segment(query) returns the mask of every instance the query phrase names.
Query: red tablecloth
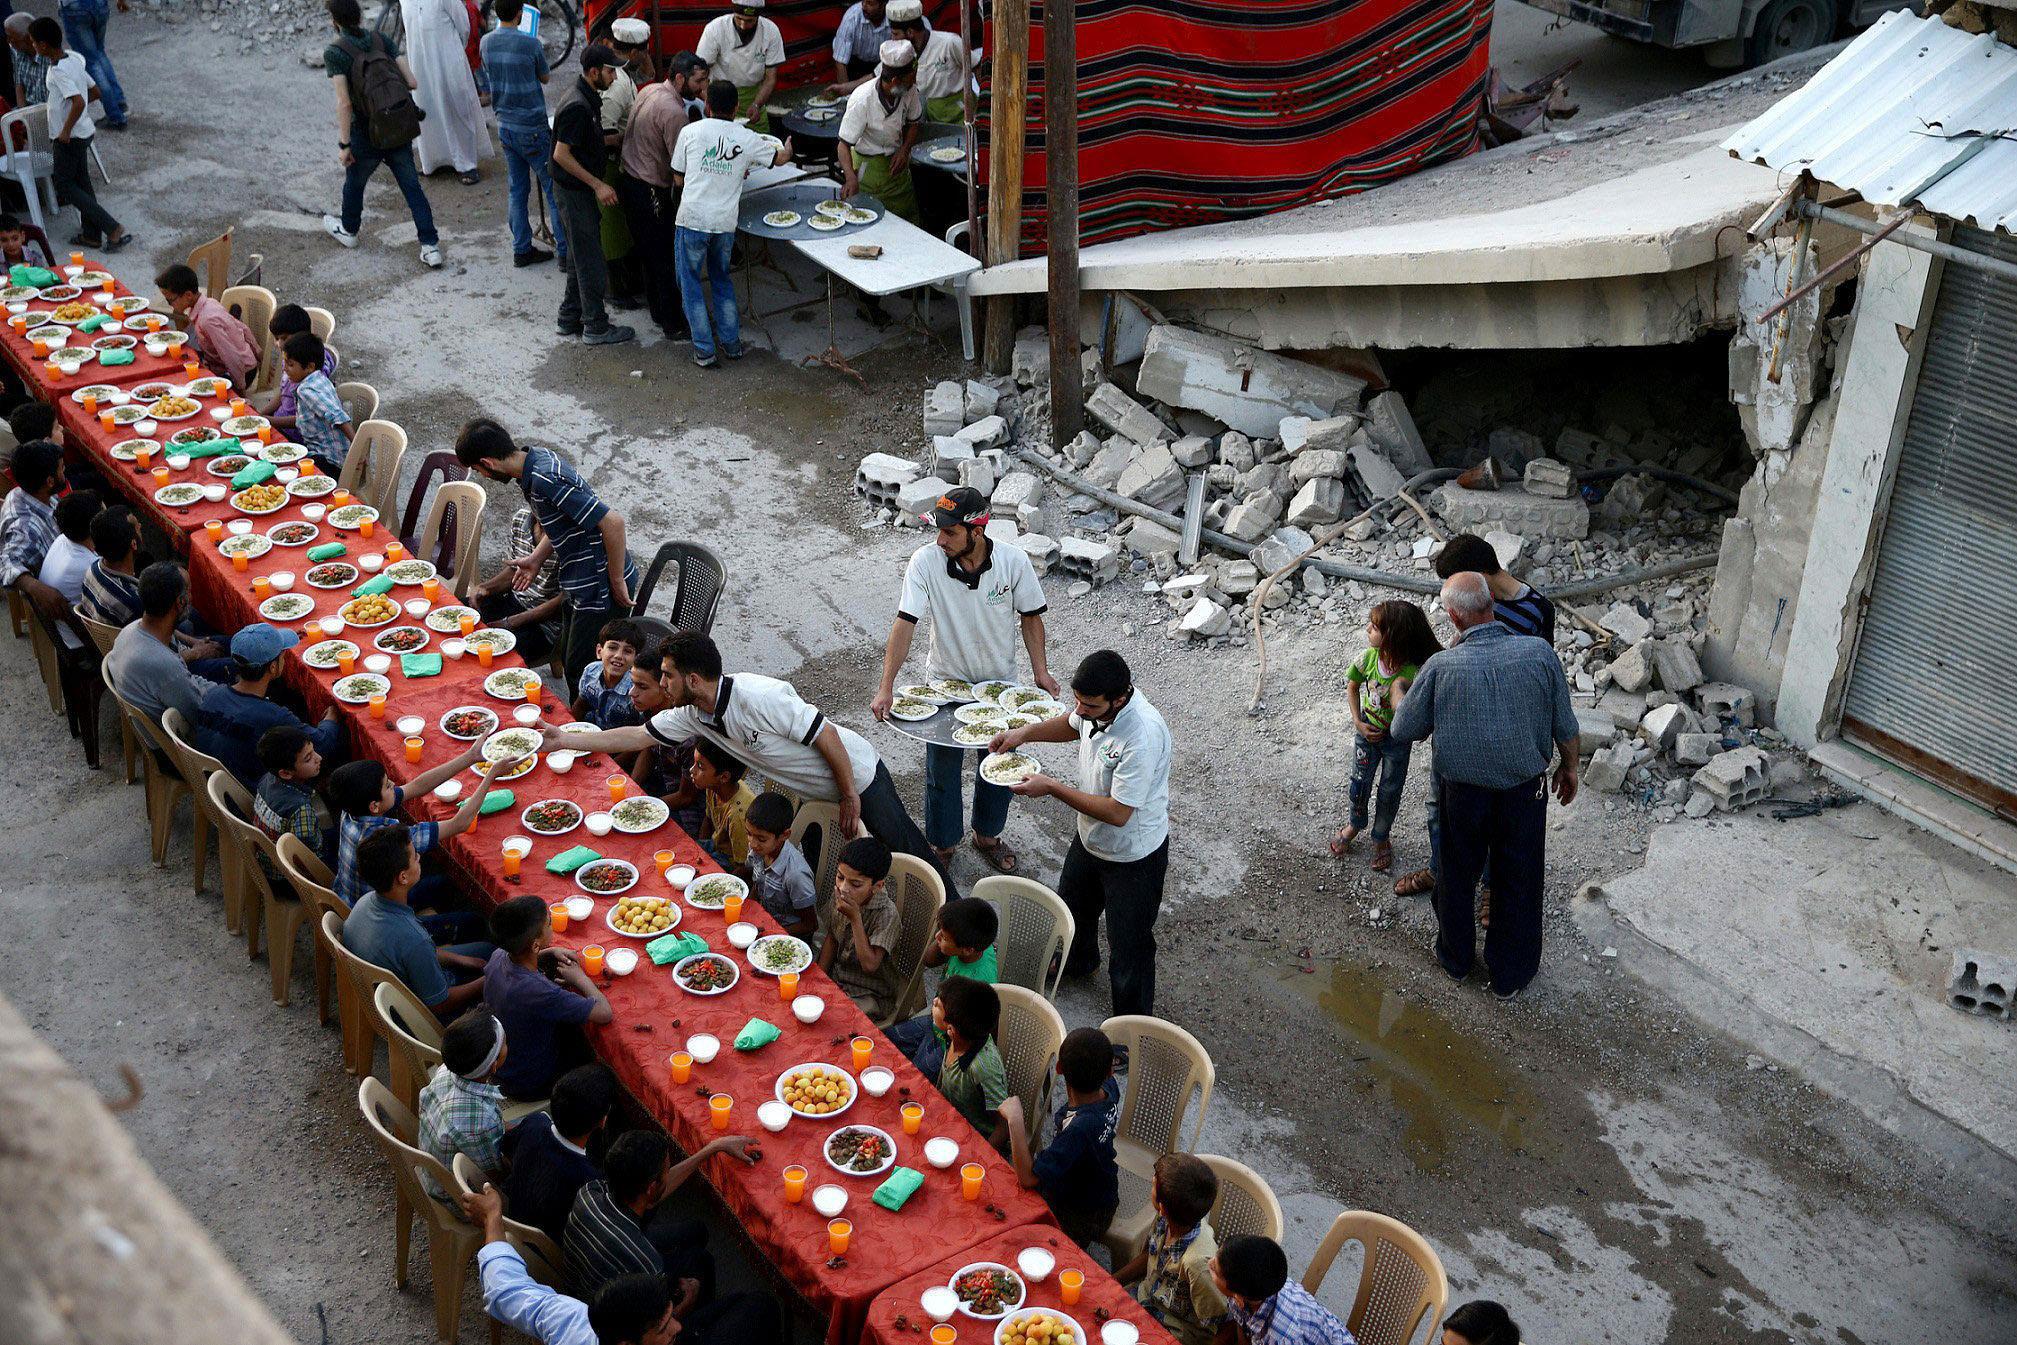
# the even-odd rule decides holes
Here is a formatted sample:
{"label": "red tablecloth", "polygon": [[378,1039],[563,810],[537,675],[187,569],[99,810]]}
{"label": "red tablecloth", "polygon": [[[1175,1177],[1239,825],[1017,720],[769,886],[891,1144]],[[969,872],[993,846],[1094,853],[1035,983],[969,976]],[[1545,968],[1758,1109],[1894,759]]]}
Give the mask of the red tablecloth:
{"label": "red tablecloth", "polygon": [[[1057,1266],[1046,1280],[1031,1285],[1023,1307],[1053,1309],[1073,1319],[1086,1331],[1088,1345],[1097,1345],[1103,1321],[1118,1317],[1136,1325],[1143,1345],[1174,1345],[1174,1337],[1135,1302],[1131,1294],[1089,1256],[1054,1227],[1004,1231],[978,1245],[947,1256],[882,1291],[871,1304],[862,1337],[863,1345],[926,1345],[931,1322],[919,1303],[925,1289],[948,1283],[966,1264],[987,1261],[1015,1268],[1020,1251],[1036,1245],[1055,1255]],[[992,1345],[996,1322],[976,1320],[959,1312],[950,1321],[958,1329],[958,1345]],[[1059,1274],[1073,1268],[1086,1276],[1078,1304],[1064,1308],[1059,1289]]]}
{"label": "red tablecloth", "polygon": [[[26,327],[16,328],[12,312],[0,315],[10,320],[0,323],[0,345],[29,386],[47,396],[94,381],[121,384],[168,378],[178,382],[186,381],[181,354],[154,356],[141,344],[134,347],[135,363],[102,369],[95,359],[84,364],[77,374],[57,377],[48,370],[45,359],[36,357],[26,333],[47,321],[65,303],[84,303],[99,311],[105,310],[93,297],[101,291],[94,289],[73,300],[54,301],[41,299],[29,300],[22,315],[28,319]],[[138,314],[129,325],[123,318],[111,332],[102,327],[89,333],[76,330],[73,323],[61,324],[73,328],[67,345],[86,346],[99,337],[120,332],[136,336],[144,335],[148,324]],[[115,280],[114,297],[132,297],[132,291]],[[173,330],[173,321],[159,311],[166,330]],[[158,301],[150,301],[150,310],[158,310]]]}
{"label": "red tablecloth", "polygon": [[[171,507],[153,498],[160,485],[150,474],[114,457],[111,450],[116,443],[147,436],[164,447],[152,460],[153,467],[165,467],[171,436],[192,428],[218,429],[219,420],[212,412],[229,409],[230,391],[196,398],[200,408],[196,415],[183,420],[157,422],[151,435],[143,436],[136,425],[105,430],[100,415],[108,408],[103,404],[89,414],[75,397],[76,390],[102,382],[129,388],[166,379],[99,379],[96,374],[124,371],[97,371],[87,364],[85,373],[60,388],[45,390],[54,400],[69,450],[89,461],[100,473],[125,489],[141,514],[173,539],[199,531],[209,519],[227,520],[244,516],[226,500],[213,503],[203,499],[189,506]],[[167,483],[228,484],[228,479],[209,473],[210,458],[197,458],[181,471],[170,471]],[[263,532],[279,515],[255,520],[255,529]],[[173,382],[184,387],[183,372],[178,365]]]}

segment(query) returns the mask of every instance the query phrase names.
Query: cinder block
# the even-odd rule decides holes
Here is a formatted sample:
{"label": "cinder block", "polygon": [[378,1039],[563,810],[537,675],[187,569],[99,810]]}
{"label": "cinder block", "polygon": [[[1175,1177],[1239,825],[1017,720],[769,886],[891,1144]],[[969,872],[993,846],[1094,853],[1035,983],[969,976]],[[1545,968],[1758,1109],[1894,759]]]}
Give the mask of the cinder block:
{"label": "cinder block", "polygon": [[1273,535],[1254,549],[1250,557],[1263,575],[1270,574],[1287,566],[1313,547],[1313,537],[1300,527],[1290,526],[1278,529]]}
{"label": "cinder block", "polygon": [[1174,556],[1181,546],[1180,534],[1156,521],[1140,516],[1130,520],[1117,535],[1134,551],[1149,556],[1165,555]]}
{"label": "cinder block", "polygon": [[1699,684],[1693,689],[1697,705],[1704,716],[1718,724],[1732,719],[1741,727],[1754,727],[1756,702],[1755,694],[1748,688],[1725,682],[1712,682]]}
{"label": "cinder block", "polygon": [[896,498],[897,522],[900,526],[925,527],[922,516],[932,509],[937,499],[952,487],[950,483],[934,475],[907,482],[899,490]]}
{"label": "cinder block", "polygon": [[1659,753],[1664,753],[1672,748],[1676,739],[1687,726],[1690,712],[1678,704],[1666,704],[1650,710],[1641,722],[1638,732],[1642,741]]}
{"label": "cinder block", "polygon": [[879,508],[896,508],[898,493],[903,486],[924,474],[923,465],[916,461],[885,453],[870,453],[858,463],[854,489]]}
{"label": "cinder block", "polygon": [[1150,331],[1135,384],[1140,394],[1171,406],[1200,411],[1241,432],[1255,437],[1274,436],[1283,417],[1299,415],[1322,420],[1357,409],[1367,384],[1359,378],[1306,364],[1222,337],[1161,324]]}
{"label": "cinder block", "polygon": [[1007,439],[1007,423],[1000,415],[989,415],[958,430],[956,437],[970,444],[977,450],[998,446]]}
{"label": "cinder block", "polygon": [[1047,574],[1056,563],[1060,552],[1060,545],[1055,538],[1039,533],[1027,533],[1014,539],[1014,544],[1026,552],[1036,573],[1040,576]]}
{"label": "cinder block", "polygon": [[1154,508],[1164,508],[1180,500],[1185,493],[1185,479],[1183,470],[1175,461],[1166,442],[1158,441],[1143,449],[1122,473],[1114,488],[1120,494]]}
{"label": "cinder block", "polygon": [[1583,784],[1592,791],[1600,793],[1621,791],[1636,758],[1630,741],[1622,741],[1596,751],[1583,775]]}
{"label": "cinder block", "polygon": [[1692,777],[1695,785],[1711,795],[1721,811],[1732,811],[1757,801],[1769,794],[1769,762],[1764,752],[1754,746],[1744,746],[1717,754]]}
{"label": "cinder block", "polygon": [[1188,470],[1209,467],[1215,460],[1215,450],[1211,440],[1201,435],[1187,435],[1169,445],[1171,456],[1179,466]]}
{"label": "cinder block", "polygon": [[1609,670],[1614,685],[1627,692],[1643,692],[1651,683],[1653,675],[1648,646],[1650,642],[1643,641],[1633,645],[1610,663]]}
{"label": "cinder block", "polygon": [[1951,1006],[1964,1012],[2009,1021],[2012,1016],[2013,997],[2017,997],[2017,958],[1973,949],[1960,949],[1953,951],[1947,985],[1948,1000]]}
{"label": "cinder block", "polygon": [[1489,492],[1468,490],[1452,483],[1440,487],[1435,496],[1435,508],[1453,528],[1480,533],[1493,529],[1522,534],[1527,537],[1560,540],[1582,539],[1589,534],[1589,508],[1579,496],[1561,500],[1532,495],[1521,489],[1504,489]]}
{"label": "cinder block", "polygon": [[1680,733],[1675,739],[1673,746],[1673,755],[1677,764],[1688,766],[1701,766],[1706,764],[1719,748],[1721,740],[1718,735],[1711,733]]}
{"label": "cinder block", "polygon": [[1526,465],[1523,480],[1526,491],[1533,495],[1554,498],[1566,498],[1576,491],[1574,472],[1567,464],[1551,458],[1537,458]]}
{"label": "cinder block", "polygon": [[959,437],[939,435],[932,438],[931,474],[947,480],[956,480],[961,465],[975,459],[975,450],[971,444]]}
{"label": "cinder block", "polygon": [[1039,502],[1044,494],[1045,486],[1042,478],[1031,472],[1011,471],[997,484],[990,500],[996,512],[1011,513],[1022,506]]}
{"label": "cinder block", "polygon": [[1085,412],[1095,421],[1108,429],[1142,447],[1168,437],[1168,430],[1159,419],[1139,402],[1112,383],[1100,383],[1086,399]]}
{"label": "cinder block", "polygon": [[1112,580],[1118,573],[1120,561],[1119,549],[1106,543],[1078,537],[1068,536],[1061,539],[1055,568],[1063,574],[1098,585]]}
{"label": "cinder block", "polygon": [[960,485],[972,488],[985,496],[992,494],[998,479],[994,462],[987,458],[973,458],[956,462],[957,476]]}
{"label": "cinder block", "polygon": [[1222,592],[1232,598],[1242,598],[1251,593],[1258,584],[1260,577],[1258,567],[1250,560],[1235,560],[1226,563],[1220,567],[1217,583]]}
{"label": "cinder block", "polygon": [[1346,499],[1345,487],[1341,480],[1325,477],[1317,477],[1306,482],[1289,504],[1286,519],[1292,525],[1304,528],[1319,526],[1335,522],[1343,515]]}
{"label": "cinder block", "polygon": [[1681,696],[1702,682],[1703,676],[1699,662],[1691,647],[1684,643],[1672,640],[1661,640],[1653,643],[1650,654],[1654,678],[1662,689]]}
{"label": "cinder block", "polygon": [[939,382],[926,396],[923,405],[923,430],[926,435],[954,435],[965,425],[965,397],[963,385],[952,381]]}
{"label": "cinder block", "polygon": [[969,425],[995,414],[999,404],[1000,394],[989,384],[969,378],[964,384],[965,417]]}
{"label": "cinder block", "polygon": [[1018,334],[1013,350],[1011,368],[1012,376],[1017,385],[1022,387],[1047,386],[1049,379],[1049,346],[1047,333],[1043,328],[1031,327]]}

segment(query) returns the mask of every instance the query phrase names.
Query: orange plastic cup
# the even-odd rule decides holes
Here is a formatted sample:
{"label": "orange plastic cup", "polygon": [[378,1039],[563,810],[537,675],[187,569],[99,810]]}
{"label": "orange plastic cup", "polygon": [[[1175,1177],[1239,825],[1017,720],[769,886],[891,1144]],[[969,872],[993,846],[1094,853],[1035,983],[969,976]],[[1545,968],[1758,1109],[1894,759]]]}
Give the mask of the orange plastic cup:
{"label": "orange plastic cup", "polygon": [[114,294],[116,289],[116,281],[112,279],[108,279],[101,283],[101,291],[108,295]]}
{"label": "orange plastic cup", "polygon": [[788,1203],[796,1204],[802,1201],[809,1174],[805,1167],[796,1164],[785,1167],[782,1174],[785,1194]]}
{"label": "orange plastic cup", "polygon": [[957,1329],[949,1323],[943,1323],[933,1327],[930,1336],[933,1345],[955,1345],[957,1338]]}
{"label": "orange plastic cup", "polygon": [[255,597],[263,599],[270,595],[271,586],[270,581],[265,575],[254,577],[250,584]]}
{"label": "orange plastic cup", "polygon": [[873,1041],[865,1036],[856,1036],[851,1040],[852,1062],[857,1073],[866,1068],[870,1061],[873,1048]]}
{"label": "orange plastic cup", "polygon": [[97,400],[96,394],[87,390],[83,395],[81,401],[87,414],[96,414]]}
{"label": "orange plastic cup", "polygon": [[26,314],[18,314],[10,317],[10,323],[18,333],[26,330],[28,323],[28,318]]}
{"label": "orange plastic cup", "polygon": [[435,578],[428,578],[422,582],[422,592],[427,601],[431,604],[438,600],[440,589],[439,581]]}
{"label": "orange plastic cup", "polygon": [[551,905],[549,909],[551,929],[556,933],[564,933],[568,927],[570,919],[565,902],[556,902]]}
{"label": "orange plastic cup", "polygon": [[271,444],[273,437],[273,431],[270,425],[262,425],[257,428],[257,436],[262,445]]}
{"label": "orange plastic cup", "polygon": [[165,466],[152,467],[151,474],[157,486],[163,486],[169,483],[170,469]]}
{"label": "orange plastic cup", "polygon": [[[331,493],[330,500],[331,509],[342,507],[350,502],[350,492],[345,488],[340,487]],[[304,462],[309,461],[304,458]]]}
{"label": "orange plastic cup", "polygon": [[32,343],[33,353],[38,357],[46,357],[49,350],[48,340],[41,338],[35,338]]}
{"label": "orange plastic cup", "polygon": [[543,685],[541,679],[535,674],[528,672],[523,680],[523,692],[525,703],[536,707],[542,704],[542,689]]}
{"label": "orange plastic cup", "polygon": [[[519,876],[523,856],[519,848],[509,840],[503,843],[501,855],[503,874],[507,877]],[[419,740],[409,740],[409,742],[416,742]],[[563,911],[561,918],[565,918]]]}
{"label": "orange plastic cup", "polygon": [[117,428],[113,413],[109,410],[99,413],[99,421],[102,431],[109,433]]}
{"label": "orange plastic cup", "polygon": [[386,707],[386,697],[381,694],[371,696],[369,703],[370,716],[374,719],[383,719]]}
{"label": "orange plastic cup", "polygon": [[918,1102],[907,1102],[902,1105],[901,1114],[904,1133],[914,1135],[919,1132],[924,1114],[924,1106]]}
{"label": "orange plastic cup", "polygon": [[476,652],[479,665],[484,668],[491,668],[494,656],[494,649],[488,644],[478,645]]}
{"label": "orange plastic cup", "polygon": [[471,613],[466,611],[458,615],[459,633],[466,639],[473,631],[475,627],[475,616]]}
{"label": "orange plastic cup", "polygon": [[422,760],[424,741],[421,737],[415,736],[404,739],[405,757],[409,763],[417,764]]}
{"label": "orange plastic cup", "polygon": [[654,865],[663,877],[664,872],[672,866],[676,858],[675,852],[669,849],[655,851],[653,858]]}
{"label": "orange plastic cup", "polygon": [[[1078,1303],[1085,1278],[1082,1270],[1068,1269],[1061,1272],[1059,1279],[1060,1296],[1064,1306],[1071,1306]],[[964,1192],[965,1169],[962,1170]],[[978,1180],[976,1179],[975,1186],[977,1195]],[[969,1165],[977,1170],[979,1165]]]}
{"label": "orange plastic cup", "polygon": [[589,945],[580,950],[580,956],[583,969],[592,977],[603,973],[605,962],[605,949],[599,945]]}
{"label": "orange plastic cup", "polygon": [[845,1219],[834,1219],[828,1224],[830,1250],[835,1255],[843,1255],[848,1249],[853,1229],[852,1223]]}
{"label": "orange plastic cup", "polygon": [[68,374],[68,367],[51,359],[46,367],[48,377],[51,382],[62,382]]}
{"label": "orange plastic cup", "polygon": [[191,381],[197,379],[201,372],[201,365],[194,361],[185,361],[183,368],[186,377]]}
{"label": "orange plastic cup", "polygon": [[318,475],[319,469],[313,459],[308,457],[304,457],[297,462],[300,476],[307,477]]}
{"label": "orange plastic cup", "polygon": [[249,567],[249,559],[243,552],[232,554],[231,561],[234,572],[246,572]]}
{"label": "orange plastic cup", "polygon": [[739,894],[733,894],[725,899],[723,907],[723,914],[726,921],[731,924],[739,922],[744,906],[745,898]]}
{"label": "orange plastic cup", "polygon": [[206,535],[210,541],[216,542],[221,539],[223,532],[223,524],[221,520],[212,519],[205,522],[204,526]]}
{"label": "orange plastic cup", "polygon": [[980,1163],[967,1163],[960,1168],[962,1198],[969,1202],[977,1201],[981,1193],[985,1170]]}
{"label": "orange plastic cup", "polygon": [[669,1058],[669,1072],[671,1081],[675,1084],[685,1084],[689,1082],[694,1061],[689,1052],[679,1051],[671,1054]]}
{"label": "orange plastic cup", "polygon": [[157,333],[162,330],[165,325],[165,319],[159,314],[149,314],[146,318],[148,329],[151,333]]}
{"label": "orange plastic cup", "polygon": [[338,666],[341,674],[348,675],[354,671],[355,656],[347,651],[338,651]]}
{"label": "orange plastic cup", "polygon": [[150,448],[142,446],[135,449],[135,460],[138,467],[143,470],[149,469],[154,451]]}
{"label": "orange plastic cup", "polygon": [[388,565],[404,558],[405,552],[402,544],[395,540],[388,542],[384,550],[384,558]]}
{"label": "orange plastic cup", "polygon": [[778,980],[779,1000],[789,1002],[797,996],[799,981],[799,972],[786,972],[779,975]]}
{"label": "orange plastic cup", "polygon": [[360,537],[368,539],[375,534],[375,521],[369,518],[360,520],[359,529]]}
{"label": "orange plastic cup", "polygon": [[612,802],[619,802],[623,800],[628,790],[628,780],[626,776],[619,774],[615,774],[608,777],[607,782],[608,791]]}
{"label": "orange plastic cup", "polygon": [[81,267],[85,259],[85,254],[81,251],[72,251],[70,254],[70,264]]}
{"label": "orange plastic cup", "polygon": [[248,413],[248,405],[242,398],[233,397],[229,404],[230,412],[233,417],[242,417]]}
{"label": "orange plastic cup", "polygon": [[709,1097],[709,1106],[712,1128],[718,1131],[727,1131],[732,1109],[732,1098],[724,1093],[716,1093]]}

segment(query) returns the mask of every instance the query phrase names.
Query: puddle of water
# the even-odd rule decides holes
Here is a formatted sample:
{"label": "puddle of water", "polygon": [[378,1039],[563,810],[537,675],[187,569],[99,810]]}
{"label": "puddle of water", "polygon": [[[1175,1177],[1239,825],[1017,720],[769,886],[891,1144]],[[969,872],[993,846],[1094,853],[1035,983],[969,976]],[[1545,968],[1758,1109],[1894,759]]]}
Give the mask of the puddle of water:
{"label": "puddle of water", "polygon": [[1441,1167],[1460,1132],[1489,1138],[1513,1153],[1527,1154],[1540,1147],[1541,1137],[1533,1122],[1542,1110],[1537,1096],[1492,1049],[1429,1008],[1392,991],[1363,967],[1333,961],[1313,975],[1291,972],[1285,977],[1353,1038],[1352,1062],[1372,1074],[1405,1124],[1401,1147],[1419,1171]]}

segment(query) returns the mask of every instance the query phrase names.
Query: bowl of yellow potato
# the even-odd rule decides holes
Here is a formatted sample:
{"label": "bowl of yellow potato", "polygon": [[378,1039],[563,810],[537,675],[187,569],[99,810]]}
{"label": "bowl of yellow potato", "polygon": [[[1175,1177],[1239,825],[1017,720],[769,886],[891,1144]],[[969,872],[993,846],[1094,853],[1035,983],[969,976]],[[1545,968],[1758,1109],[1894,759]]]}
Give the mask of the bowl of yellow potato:
{"label": "bowl of yellow potato", "polygon": [[383,594],[375,594],[353,599],[341,607],[338,614],[348,626],[362,628],[370,628],[384,625],[396,619],[400,614],[401,610],[398,604]]}
{"label": "bowl of yellow potato", "polygon": [[668,932],[678,925],[682,915],[676,905],[666,898],[647,896],[626,896],[609,908],[605,915],[606,925],[615,932],[629,937],[647,938]]}
{"label": "bowl of yellow potato", "polygon": [[1034,1309],[1012,1313],[998,1322],[995,1332],[995,1345],[1087,1345],[1087,1339],[1082,1329],[1073,1319],[1054,1310]]}
{"label": "bowl of yellow potato", "polygon": [[853,1077],[839,1068],[819,1063],[806,1063],[787,1070],[777,1080],[775,1097],[789,1106],[797,1116],[812,1118],[838,1115],[850,1108],[857,1096],[857,1084]]}

